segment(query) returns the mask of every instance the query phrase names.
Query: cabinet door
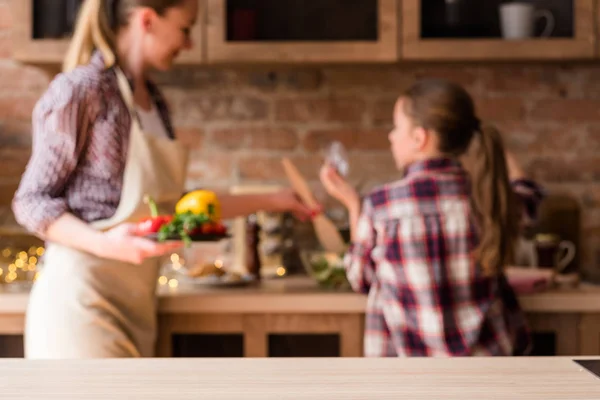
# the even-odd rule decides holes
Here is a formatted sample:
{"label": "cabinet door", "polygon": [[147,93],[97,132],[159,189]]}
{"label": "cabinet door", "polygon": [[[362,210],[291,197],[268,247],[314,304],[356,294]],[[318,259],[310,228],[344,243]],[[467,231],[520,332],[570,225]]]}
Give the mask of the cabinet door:
{"label": "cabinet door", "polygon": [[208,0],[207,39],[207,58],[209,63],[247,63],[262,62],[277,63],[300,62],[392,62],[398,59],[398,13],[397,0],[359,0],[351,2],[344,0]]}
{"label": "cabinet door", "polygon": [[[536,37],[520,40],[506,40],[501,37],[499,7],[501,0],[486,1],[480,11],[463,11],[463,20],[453,25],[443,7],[444,2],[433,0],[402,0],[402,58],[409,60],[558,60],[594,58],[596,54],[596,0],[547,0],[533,3],[540,8],[547,8],[553,13],[555,23],[553,31],[548,38],[539,38],[541,21],[537,26]],[[481,3],[474,3],[470,0],[459,0],[458,4],[471,2],[479,7]]]}

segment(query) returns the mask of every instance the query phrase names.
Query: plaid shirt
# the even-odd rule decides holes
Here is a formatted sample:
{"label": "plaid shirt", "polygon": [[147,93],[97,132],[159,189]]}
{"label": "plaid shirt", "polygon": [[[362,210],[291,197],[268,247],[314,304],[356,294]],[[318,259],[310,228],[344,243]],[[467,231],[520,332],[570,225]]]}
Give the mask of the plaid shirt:
{"label": "plaid shirt", "polygon": [[[529,333],[517,300],[503,274],[498,277],[485,277],[473,255],[478,243],[478,234],[470,203],[471,189],[467,173],[455,159],[440,158],[416,163],[409,166],[403,179],[376,189],[364,199],[362,213],[358,222],[356,237],[345,258],[347,276],[354,290],[368,294],[364,351],[367,357],[398,356],[459,356],[524,354],[529,346]],[[529,197],[539,194],[538,190],[522,190]]]}

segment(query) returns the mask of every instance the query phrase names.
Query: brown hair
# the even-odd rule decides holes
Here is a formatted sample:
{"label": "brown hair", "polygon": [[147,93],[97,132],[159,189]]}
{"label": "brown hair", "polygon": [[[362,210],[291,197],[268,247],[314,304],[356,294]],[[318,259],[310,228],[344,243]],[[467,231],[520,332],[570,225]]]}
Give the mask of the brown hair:
{"label": "brown hair", "polygon": [[417,125],[434,132],[438,135],[440,151],[459,157],[469,151],[469,161],[466,166],[471,172],[473,183],[472,207],[478,220],[481,233],[476,255],[484,271],[488,275],[496,274],[513,261],[515,245],[519,230],[516,205],[510,185],[506,163],[503,142],[499,131],[490,125],[482,125],[476,114],[472,98],[461,86],[442,80],[424,80],[413,85],[403,95],[406,113]]}
{"label": "brown hair", "polygon": [[66,55],[63,64],[63,71],[69,71],[80,65],[88,63],[94,50],[98,50],[102,53],[107,67],[114,65],[116,58],[114,47],[115,35],[119,28],[127,25],[130,14],[134,7],[150,7],[162,16],[167,9],[180,5],[184,0],[84,0],[80,9],[75,29]]}

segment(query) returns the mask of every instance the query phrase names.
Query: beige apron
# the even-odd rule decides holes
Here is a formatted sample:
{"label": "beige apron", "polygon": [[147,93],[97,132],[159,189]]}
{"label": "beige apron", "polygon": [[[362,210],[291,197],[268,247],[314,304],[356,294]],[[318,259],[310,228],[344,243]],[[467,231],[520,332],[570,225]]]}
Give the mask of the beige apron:
{"label": "beige apron", "polygon": [[[155,292],[159,267],[158,258],[147,259],[141,266],[105,259],[54,243],[49,243],[44,258],[44,267],[31,292],[26,318],[25,339],[25,354],[27,358],[94,358],[117,357],[148,357],[154,354],[156,330],[156,301]],[[147,193],[165,208],[172,208],[183,192],[188,153],[181,144],[168,138],[158,138],[143,132],[134,112],[133,95],[126,78],[120,70],[116,69],[121,93],[132,114],[129,147],[120,202],[113,218],[92,223],[96,229],[105,230],[124,222],[134,222],[149,215],[148,206],[142,202]]]}

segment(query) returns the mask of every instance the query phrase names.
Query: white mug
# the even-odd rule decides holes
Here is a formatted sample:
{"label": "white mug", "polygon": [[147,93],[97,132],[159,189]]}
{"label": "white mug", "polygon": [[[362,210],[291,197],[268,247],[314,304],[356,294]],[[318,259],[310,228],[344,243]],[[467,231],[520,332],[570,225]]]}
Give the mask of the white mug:
{"label": "white mug", "polygon": [[500,12],[502,36],[506,39],[514,40],[532,38],[534,33],[535,21],[539,18],[544,18],[546,22],[545,28],[540,37],[548,37],[554,29],[555,21],[554,17],[550,11],[544,9],[540,10],[536,10],[532,4],[515,2],[513,3],[508,3],[500,5]]}
{"label": "white mug", "polygon": [[[518,265],[523,266],[528,266],[536,268],[551,268],[557,273],[561,273],[575,257],[576,249],[573,242],[565,240],[560,240],[556,235],[546,234],[541,234],[536,236],[533,240],[527,240],[522,238],[517,242],[516,253],[516,260]],[[545,253],[541,260],[539,255]]]}

